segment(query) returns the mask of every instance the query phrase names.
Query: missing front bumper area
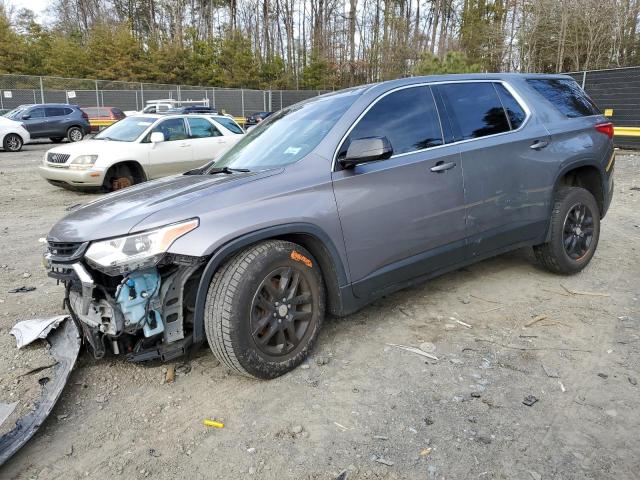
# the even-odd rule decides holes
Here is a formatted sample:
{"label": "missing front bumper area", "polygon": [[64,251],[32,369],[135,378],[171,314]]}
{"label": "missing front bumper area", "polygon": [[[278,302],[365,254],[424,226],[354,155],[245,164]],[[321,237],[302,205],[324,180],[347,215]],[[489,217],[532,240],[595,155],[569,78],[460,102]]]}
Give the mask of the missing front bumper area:
{"label": "missing front bumper area", "polygon": [[187,353],[192,344],[193,319],[195,307],[195,295],[204,260],[197,257],[168,257],[157,266],[115,277],[108,276],[80,262],[69,264],[51,264],[49,275],[63,282],[66,286],[65,305],[82,329],[83,337],[97,359],[109,353],[126,356],[128,360],[136,362],[158,359],[167,361]]}

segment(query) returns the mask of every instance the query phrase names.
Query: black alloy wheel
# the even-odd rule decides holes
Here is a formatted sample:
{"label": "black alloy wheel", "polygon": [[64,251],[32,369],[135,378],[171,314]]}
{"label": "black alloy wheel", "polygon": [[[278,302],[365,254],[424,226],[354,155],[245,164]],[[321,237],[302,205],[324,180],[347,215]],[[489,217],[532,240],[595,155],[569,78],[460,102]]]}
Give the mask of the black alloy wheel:
{"label": "black alloy wheel", "polygon": [[309,330],[313,327],[312,323],[314,318],[314,303],[309,284],[297,268],[287,266],[279,268],[269,273],[262,281],[253,299],[251,310],[251,325],[252,337],[258,349],[265,354],[272,357],[284,356],[296,349]]}
{"label": "black alloy wheel", "polygon": [[569,210],[565,219],[563,231],[563,245],[566,253],[572,260],[579,260],[588,252],[593,240],[594,226],[593,214],[587,205],[578,203]]}

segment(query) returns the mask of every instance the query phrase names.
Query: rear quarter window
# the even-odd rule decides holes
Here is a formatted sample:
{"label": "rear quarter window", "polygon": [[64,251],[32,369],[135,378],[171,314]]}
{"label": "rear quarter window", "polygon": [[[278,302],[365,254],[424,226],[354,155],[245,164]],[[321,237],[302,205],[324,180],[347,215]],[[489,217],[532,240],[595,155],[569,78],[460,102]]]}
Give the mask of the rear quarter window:
{"label": "rear quarter window", "polygon": [[212,117],[214,120],[222,125],[226,128],[233,133],[238,134],[242,134],[244,133],[242,129],[231,119],[226,117]]}
{"label": "rear quarter window", "polygon": [[550,102],[552,103],[554,107],[566,116],[572,118],[597,115],[601,114],[600,110],[574,80],[570,79],[528,79],[527,83]]}

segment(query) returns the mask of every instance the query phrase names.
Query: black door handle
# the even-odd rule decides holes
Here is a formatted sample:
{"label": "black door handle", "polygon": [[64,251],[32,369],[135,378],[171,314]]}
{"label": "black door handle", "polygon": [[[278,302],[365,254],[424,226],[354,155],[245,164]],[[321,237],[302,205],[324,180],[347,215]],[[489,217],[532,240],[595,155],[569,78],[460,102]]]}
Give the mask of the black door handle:
{"label": "black door handle", "polygon": [[455,167],[457,163],[453,162],[449,162],[445,163],[444,161],[438,161],[435,166],[431,167],[431,172],[440,173]]}
{"label": "black door handle", "polygon": [[542,140],[536,140],[530,147],[530,148],[535,150],[539,150],[546,147],[549,143],[548,141]]}

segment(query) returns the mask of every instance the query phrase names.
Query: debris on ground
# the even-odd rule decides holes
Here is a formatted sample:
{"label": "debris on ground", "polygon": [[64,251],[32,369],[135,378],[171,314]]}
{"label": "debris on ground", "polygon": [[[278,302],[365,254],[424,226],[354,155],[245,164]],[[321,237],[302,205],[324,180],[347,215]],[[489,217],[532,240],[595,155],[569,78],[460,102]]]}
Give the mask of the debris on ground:
{"label": "debris on ground", "polygon": [[628,377],[628,380],[630,384],[636,386],[637,384],[637,379],[634,377]]}
{"label": "debris on ground", "polygon": [[208,427],[219,428],[224,428],[224,423],[214,420],[209,419],[205,419],[203,422],[204,425]]}
{"label": "debris on ground", "polygon": [[165,376],[165,383],[170,384],[174,382],[175,380],[175,370],[174,366],[170,366],[169,368],[168,366]]}
{"label": "debris on ground", "polygon": [[[47,339],[49,343],[43,342],[34,343],[7,361],[0,362],[0,403],[18,403],[0,425],[0,466],[21,448],[33,435],[51,412],[62,392],[80,351],[80,335],[74,321],[65,321]],[[0,334],[0,350],[8,350],[8,336]]]}
{"label": "debris on ground", "polygon": [[330,358],[325,356],[321,356],[316,358],[316,364],[319,366],[321,366],[329,364],[330,360]]}
{"label": "debris on ground", "polygon": [[568,288],[562,284],[559,285],[565,290],[565,291],[571,295],[591,296],[602,297],[610,297],[610,295],[606,293],[594,292],[581,291],[573,290]]}
{"label": "debris on ground", "polygon": [[523,404],[527,406],[531,406],[538,402],[538,398],[533,395],[529,395],[525,397],[523,401]]}
{"label": "debris on ground", "polygon": [[431,453],[432,449],[430,448],[424,448],[419,452],[419,456],[424,457],[428,456]]}
{"label": "debris on ground", "polygon": [[467,328],[471,329],[472,327],[473,326],[469,324],[462,321],[458,319],[455,319],[455,322]]}
{"label": "debris on ground", "polygon": [[560,374],[559,374],[558,370],[556,370],[543,364],[542,363],[542,367],[546,375],[550,378],[560,378]]}
{"label": "debris on ground", "polygon": [[435,356],[420,349],[415,347],[396,344],[392,344],[388,343],[386,345],[399,349],[407,351],[421,356],[426,357],[435,361],[438,361],[438,357]]}
{"label": "debris on ground", "polygon": [[525,324],[525,328],[526,328],[530,327],[539,322],[548,318],[547,315],[538,315],[534,317],[529,322]]}
{"label": "debris on ground", "polygon": [[600,377],[604,379],[607,379],[608,378],[608,374],[607,374],[600,372],[601,373],[596,374]]}
{"label": "debris on ground", "polygon": [[36,290],[36,287],[34,287],[28,286],[30,287],[25,286],[21,286],[21,287],[14,288],[8,291],[8,293],[24,293],[34,291]]}
{"label": "debris on ground", "polygon": [[33,342],[37,339],[43,339],[47,337],[52,329],[57,328],[60,323],[69,317],[65,315],[56,316],[47,318],[40,318],[27,320],[16,323],[9,333],[15,337],[18,349]]}
{"label": "debris on ground", "polygon": [[394,462],[390,460],[380,457],[374,456],[373,459],[375,462],[388,466],[393,466],[394,464]]}

